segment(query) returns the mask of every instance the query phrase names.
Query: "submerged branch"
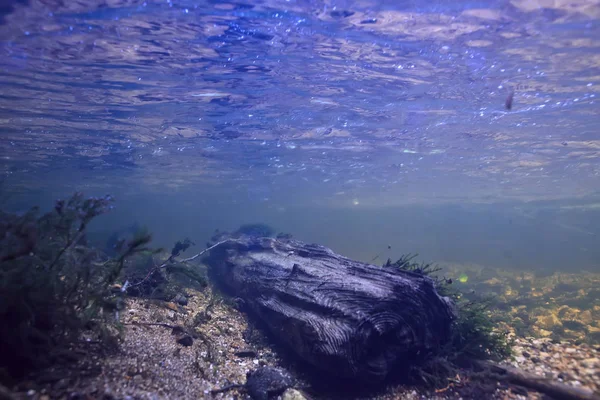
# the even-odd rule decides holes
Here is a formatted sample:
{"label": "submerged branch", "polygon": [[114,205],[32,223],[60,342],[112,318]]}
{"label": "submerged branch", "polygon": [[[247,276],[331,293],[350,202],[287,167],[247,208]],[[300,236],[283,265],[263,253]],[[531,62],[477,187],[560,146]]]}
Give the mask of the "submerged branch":
{"label": "submerged branch", "polygon": [[[146,281],[151,277],[153,273],[168,266],[175,261],[173,254],[164,263],[151,269],[147,275],[143,279],[136,283],[123,285],[123,288],[128,288],[137,286],[142,284]],[[218,246],[227,242],[232,239],[226,239],[215,244],[203,250],[199,253],[191,257],[177,261],[181,263],[186,263],[192,261]]]}
{"label": "submerged branch", "polygon": [[222,241],[221,241],[205,249],[199,253],[189,258],[181,260],[180,262],[184,263],[195,260],[195,259],[209,251],[216,247],[229,241],[233,239],[227,239]]}
{"label": "submerged branch", "polygon": [[237,389],[245,388],[245,385],[243,384],[230,384],[220,388],[211,390],[211,394],[214,395],[221,393],[227,392],[232,390]]}
{"label": "submerged branch", "polygon": [[580,388],[574,387],[552,380],[535,375],[510,366],[501,365],[488,361],[477,361],[476,364],[484,370],[484,374],[493,379],[525,387],[547,395],[558,400],[600,400],[600,395],[587,388]]}

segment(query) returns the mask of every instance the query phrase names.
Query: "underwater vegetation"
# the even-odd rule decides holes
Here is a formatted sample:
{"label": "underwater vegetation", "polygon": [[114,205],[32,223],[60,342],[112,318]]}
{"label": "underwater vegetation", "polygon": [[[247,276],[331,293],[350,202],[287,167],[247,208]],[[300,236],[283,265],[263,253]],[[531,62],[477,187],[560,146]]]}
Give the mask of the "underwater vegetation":
{"label": "underwater vegetation", "polygon": [[146,234],[138,235],[124,245],[119,257],[107,259],[99,252],[86,246],[86,229],[90,221],[111,209],[113,200],[110,196],[99,198],[84,198],[81,193],[76,193],[70,199],[57,201],[53,210],[41,216],[37,207],[21,216],[0,212],[0,294],[3,300],[0,306],[0,344],[2,380],[21,377],[30,370],[47,366],[56,361],[62,351],[78,340],[80,332],[86,328],[97,327],[100,336],[106,337],[112,322],[107,311],[118,308],[118,295],[111,290],[111,286],[119,276],[127,258],[144,250],[151,237]]}
{"label": "underwater vegetation", "polygon": [[95,243],[99,241],[95,240],[94,239],[93,235],[89,235],[89,242],[109,256],[115,256],[119,254],[118,250],[126,241],[129,237],[144,229],[144,228],[137,223],[132,224],[119,230],[112,231],[112,233],[101,243]]}
{"label": "underwater vegetation", "polygon": [[[172,299],[181,292],[181,285],[199,284],[203,288],[206,284],[205,276],[200,272],[176,262],[174,258],[194,244],[188,239],[177,242],[166,262],[157,267],[152,259],[162,251],[147,247],[152,236],[144,229],[138,231],[128,240],[121,240],[114,248],[116,255],[112,257],[87,245],[86,233],[89,222],[112,209],[113,200],[110,196],[85,198],[82,193],[75,193],[70,199],[58,201],[50,212],[40,216],[38,207],[22,215],[0,212],[0,322],[0,382],[9,382],[23,378],[27,373],[49,366],[69,357],[70,347],[79,344],[82,332],[89,332],[103,344],[114,345],[121,331],[118,315],[125,294]],[[116,282],[127,282],[123,286]]]}
{"label": "underwater vegetation", "polygon": [[497,331],[496,326],[497,320],[493,319],[489,307],[493,299],[489,296],[468,299],[453,285],[453,281],[437,275],[443,268],[426,263],[418,263],[413,261],[417,255],[406,254],[393,263],[389,259],[382,267],[387,268],[395,268],[427,276],[434,280],[437,292],[442,296],[448,297],[455,305],[457,313],[457,317],[453,323],[451,338],[438,352],[425,360],[423,364],[412,370],[413,378],[429,386],[437,386],[447,382],[448,377],[456,375],[458,367],[471,367],[473,362],[479,360],[490,360],[497,361],[505,359],[512,355],[512,341],[508,336],[508,331]]}
{"label": "underwater vegetation", "polygon": [[188,237],[182,241],[177,241],[165,261],[157,265],[155,261],[155,254],[147,252],[137,255],[123,272],[121,280],[124,284],[124,291],[130,296],[150,298],[167,301],[173,301],[177,298],[185,297],[182,291],[182,287],[193,287],[202,291],[207,285],[206,272],[196,268],[192,268],[183,262],[178,261],[175,257],[179,256],[194,244]]}

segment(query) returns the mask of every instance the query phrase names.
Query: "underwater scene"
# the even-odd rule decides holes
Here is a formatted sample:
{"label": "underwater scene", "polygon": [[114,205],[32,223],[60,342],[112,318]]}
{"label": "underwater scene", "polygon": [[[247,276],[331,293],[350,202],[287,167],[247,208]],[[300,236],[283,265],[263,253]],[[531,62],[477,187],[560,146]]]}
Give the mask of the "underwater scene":
{"label": "underwater scene", "polygon": [[596,0],[6,0],[0,2],[0,399],[68,400],[165,399],[600,399],[600,2]]}

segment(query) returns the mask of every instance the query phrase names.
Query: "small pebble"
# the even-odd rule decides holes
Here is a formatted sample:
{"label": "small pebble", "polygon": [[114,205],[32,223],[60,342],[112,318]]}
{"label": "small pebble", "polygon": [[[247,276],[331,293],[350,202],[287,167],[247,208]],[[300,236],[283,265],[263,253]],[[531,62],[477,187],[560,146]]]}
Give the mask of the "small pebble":
{"label": "small pebble", "polygon": [[248,357],[248,358],[252,357],[256,357],[257,355],[256,351],[249,349],[246,349],[235,352],[234,354],[239,357]]}
{"label": "small pebble", "polygon": [[184,346],[189,347],[187,346],[192,346],[193,342],[193,338],[189,335],[185,335],[177,340],[178,343]]}
{"label": "small pebble", "polygon": [[173,300],[174,302],[183,306],[184,306],[188,304],[188,300],[187,297],[182,294],[178,294]]}

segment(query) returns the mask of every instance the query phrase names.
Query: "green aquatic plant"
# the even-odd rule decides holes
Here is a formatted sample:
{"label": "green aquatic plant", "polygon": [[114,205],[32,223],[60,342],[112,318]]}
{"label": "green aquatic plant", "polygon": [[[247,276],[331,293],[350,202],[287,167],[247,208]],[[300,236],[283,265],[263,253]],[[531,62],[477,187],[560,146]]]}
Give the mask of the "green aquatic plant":
{"label": "green aquatic plant", "polygon": [[112,207],[113,200],[110,196],[85,198],[81,193],[77,193],[67,200],[59,200],[51,211],[38,217],[39,211],[36,207],[23,215],[0,212],[0,322],[0,380],[18,379],[33,370],[50,365],[56,361],[56,354],[63,352],[77,342],[82,330],[95,325],[97,335],[107,339],[111,324],[115,325],[114,313],[119,307],[119,293],[111,288],[125,266],[126,259],[146,249],[145,245],[150,241],[150,235],[146,233],[139,235],[124,245],[118,257],[108,259],[101,253],[86,245],[86,230],[89,223],[96,217],[109,211]]}
{"label": "green aquatic plant", "polygon": [[496,321],[489,310],[490,305],[494,303],[492,297],[480,297],[474,298],[472,293],[468,298],[455,287],[451,279],[447,279],[438,275],[442,268],[426,263],[417,263],[413,261],[417,255],[403,255],[397,262],[386,261],[385,268],[394,268],[431,277],[439,294],[447,297],[455,304],[457,316],[453,324],[450,340],[433,354],[427,356],[419,366],[413,369],[412,375],[416,380],[432,386],[448,385],[448,379],[456,376],[459,368],[472,365],[475,361],[486,360],[498,361],[512,356],[512,343],[507,333],[496,330]]}
{"label": "green aquatic plant", "polygon": [[164,254],[165,260],[157,263],[155,259],[160,257],[162,250],[158,250],[151,253],[144,253],[131,260],[130,264],[125,272],[121,275],[121,280],[125,282],[124,289],[128,295],[171,301],[186,287],[193,287],[199,290],[204,289],[207,285],[206,271],[198,266],[185,264],[188,262],[194,260],[197,256],[182,260],[176,259],[191,246],[196,244],[187,238],[182,241],[177,241],[173,247],[168,257]]}
{"label": "green aquatic plant", "polygon": [[406,271],[417,273],[428,276],[435,276],[434,274],[442,270],[441,268],[424,262],[420,263],[412,262],[419,255],[417,254],[413,255],[409,253],[401,256],[398,260],[392,263],[389,258],[383,267],[390,267]]}

